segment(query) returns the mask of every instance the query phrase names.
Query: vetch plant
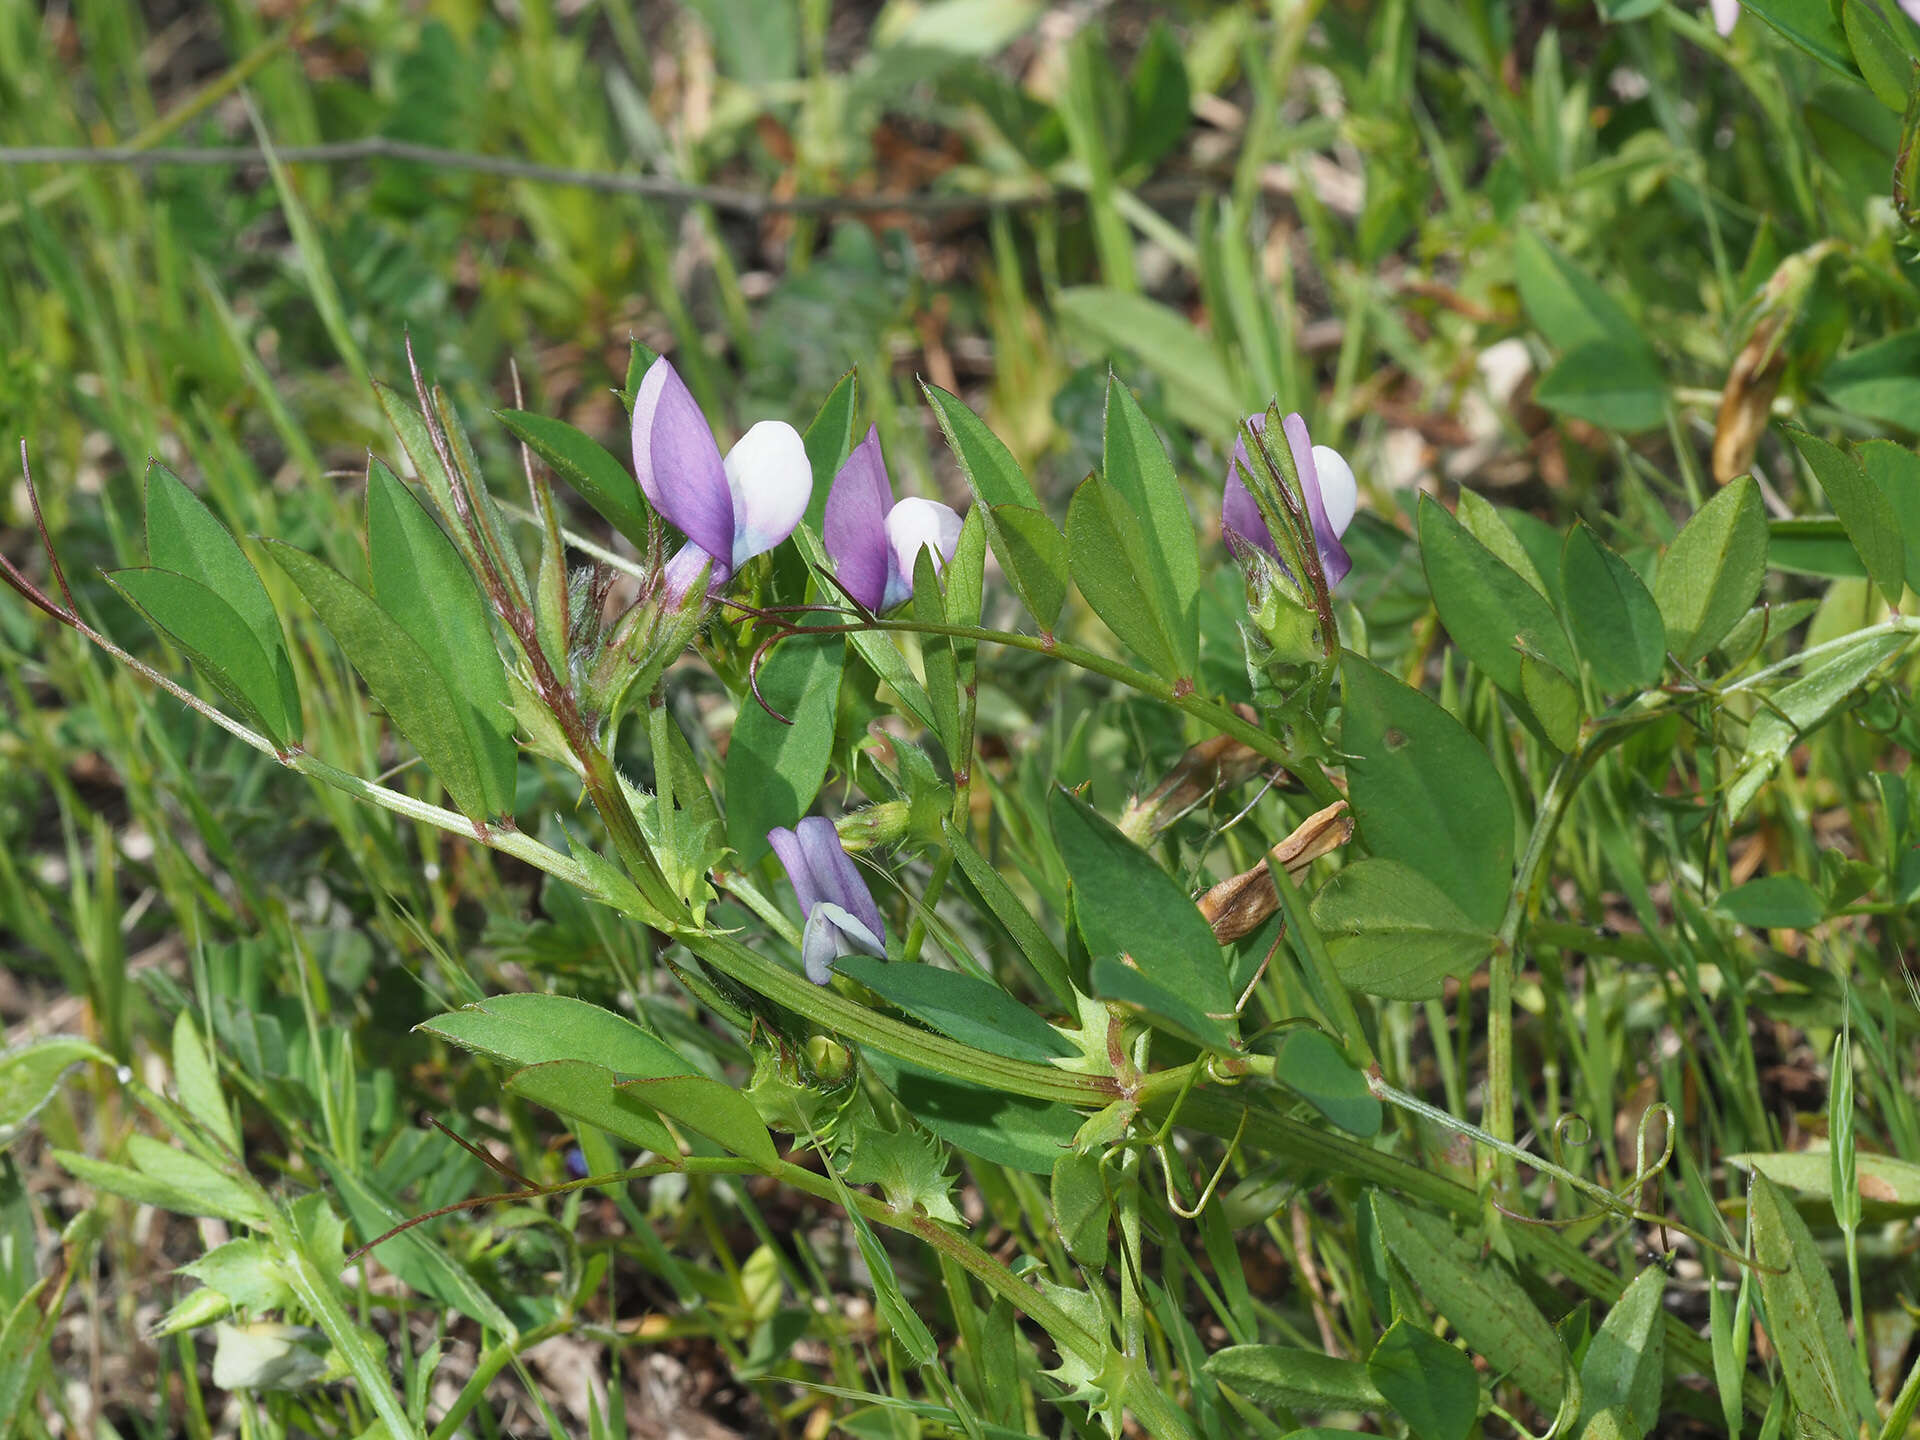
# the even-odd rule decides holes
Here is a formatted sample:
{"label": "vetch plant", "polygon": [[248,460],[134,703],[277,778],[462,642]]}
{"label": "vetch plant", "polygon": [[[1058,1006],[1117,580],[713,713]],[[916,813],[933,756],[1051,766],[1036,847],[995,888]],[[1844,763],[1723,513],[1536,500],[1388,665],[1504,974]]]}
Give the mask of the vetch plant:
{"label": "vetch plant", "polygon": [[[384,397],[425,499],[377,460],[367,472],[368,586],[301,552],[269,545],[425,771],[356,775],[309,751],[314,706],[283,622],[245,552],[184,482],[157,468],[148,482],[147,566],[115,579],[238,717],[133,657],[82,617],[47,544],[59,599],[9,562],[11,586],[285,767],[408,819],[497,849],[547,877],[546,909],[583,906],[619,933],[649,937],[645,964],[500,990],[458,970],[459,1007],[417,1017],[420,1032],[497,1065],[503,1096],[543,1118],[551,1162],[502,1196],[423,1194],[345,1166],[345,1100],[330,1094],[285,1193],[261,1185],[194,1015],[181,1012],[171,1049],[179,1100],[131,1087],[153,1124],[121,1161],[63,1152],[60,1163],[96,1190],[239,1228],[165,1325],[309,1324],[321,1337],[299,1373],[219,1366],[236,1385],[349,1374],[396,1440],[426,1436],[337,1282],[348,1249],[481,1326],[493,1374],[541,1338],[600,1322],[588,1290],[530,1300],[424,1226],[499,1201],[566,1208],[576,1191],[756,1175],[838,1215],[886,1343],[922,1377],[911,1404],[953,1433],[1018,1433],[1044,1400],[1116,1435],[1130,1421],[1157,1438],[1232,1433],[1206,1416],[1368,1413],[1462,1440],[1494,1409],[1543,1430],[1578,1399],[1592,1434],[1652,1433],[1673,1372],[1715,1376],[1726,1414],[1764,1413],[1768,1390],[1661,1304],[1665,1276],[1622,1243],[1598,1260],[1559,1227],[1620,1221],[1754,1279],[1770,1316],[1823,1316],[1781,1367],[1794,1404],[1840,1434],[1878,1414],[1832,1282],[1796,1210],[1769,1188],[1811,1174],[1730,1101],[1756,1181],[1748,1247],[1694,1191],[1655,1183],[1704,1142],[1665,1097],[1641,1106],[1629,1160],[1578,1168],[1565,1153],[1592,1103],[1526,1084],[1521,965],[1632,960],[1687,980],[1716,1064],[1690,1085],[1753,1071],[1744,925],[1812,930],[1901,906],[1917,884],[1900,854],[1822,866],[1819,882],[1724,884],[1702,839],[1742,820],[1807,733],[1862,721],[1902,728],[1897,687],[1920,624],[1900,609],[1767,659],[1769,528],[1755,482],[1735,479],[1637,564],[1582,523],[1547,544],[1474,493],[1420,502],[1409,534],[1359,512],[1354,472],[1291,414],[1247,422],[1221,499],[1223,528],[1249,582],[1214,585],[1181,478],[1136,396],[1109,377],[1099,467],[1074,490],[1063,534],[1009,451],[953,396],[927,393],[976,501],[968,516],[892,496],[873,429],[856,445],[857,380],[843,380],[805,433],[764,421],[726,457],[670,364],[634,352],[635,477],[577,430],[517,411],[504,418],[526,445],[532,567],[452,408],[419,377],[415,405]],[[1271,1320],[1236,1259],[1261,1234],[1293,1243],[1275,1208],[1331,1174],[1352,1202],[1353,1278],[1320,1308],[1325,1354]],[[1883,602],[1902,599],[1901,506],[1920,459],[1882,440],[1848,450],[1793,432]],[[817,1373],[778,1320],[775,1252],[722,1280],[671,1294],[746,1347],[769,1402]],[[1102,741],[1007,759],[1008,729],[982,743],[987,651],[1011,652],[1072,692]],[[539,455],[632,539],[663,517],[689,536],[679,556],[624,562],[633,597],[611,618],[614,561],[567,542]],[[954,1194],[957,1156],[992,1181],[981,1204],[1026,1208],[1057,1249],[1014,1265],[970,1236]],[[1680,817],[1662,837],[1691,856],[1664,935],[1626,807],[1658,792]],[[1384,603],[1335,628],[1331,591],[1358,571],[1351,535],[1382,571],[1422,580],[1398,626]],[[1488,1058],[1477,1100],[1415,1058],[1414,1035],[1447,1035],[1458,999]],[[92,1045],[48,1042],[10,1093],[51,1095],[67,1065],[111,1059]],[[1093,755],[1132,745],[1140,792],[1109,820]],[[1594,864],[1628,888],[1643,928],[1594,940],[1612,892],[1572,880]],[[1677,763],[1669,740],[1685,723],[1712,737],[1711,784]],[[1909,847],[1920,802],[1888,776],[1890,834]],[[834,807],[870,863],[901,878],[877,900],[843,845]],[[994,556],[1025,621],[985,624]],[[1859,1000],[1851,1043],[1884,1045],[1893,1012]],[[1588,1021],[1564,987],[1538,1001],[1567,1034]],[[684,700],[698,686],[731,702],[717,733]],[[721,621],[693,584],[703,569],[736,589]],[[1415,683],[1444,632],[1447,682],[1436,699]],[[793,533],[797,551],[744,582],[738,568]],[[1865,1214],[1839,1195],[1850,1258],[1866,1245]],[[822,534],[804,520],[814,478],[832,474]],[[1553,1142],[1529,1149],[1519,1122],[1544,1103]],[[1835,1143],[1851,1143],[1855,1095],[1835,1089]],[[1860,1156],[1851,1188],[1908,1183]],[[876,1232],[919,1245],[912,1283]],[[1420,1148],[1437,1132],[1467,1147],[1436,1162]],[[800,903],[802,926],[778,903],[776,863]],[[949,1321],[911,1297],[935,1285]]]}

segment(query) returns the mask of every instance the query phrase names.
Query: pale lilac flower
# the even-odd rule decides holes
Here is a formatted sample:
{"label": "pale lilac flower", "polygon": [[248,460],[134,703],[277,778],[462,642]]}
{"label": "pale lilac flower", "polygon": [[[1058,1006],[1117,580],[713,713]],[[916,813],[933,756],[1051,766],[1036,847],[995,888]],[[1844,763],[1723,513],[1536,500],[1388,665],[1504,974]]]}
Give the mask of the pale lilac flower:
{"label": "pale lilac flower", "polygon": [[867,610],[880,614],[912,596],[914,565],[922,549],[931,550],[936,568],[941,568],[952,559],[962,527],[961,517],[947,504],[915,497],[894,501],[875,426],[853,451],[835,479],[824,512],[823,541],[842,586]]}
{"label": "pale lilac flower", "polygon": [[[1741,8],[1741,0],[1710,0],[1710,8],[1715,29],[1722,38],[1729,36],[1735,27],[1740,16]],[[1912,4],[1915,0],[1902,0],[1903,6]]]}
{"label": "pale lilac flower", "polygon": [[808,979],[819,986],[829,983],[833,961],[844,954],[862,953],[885,959],[885,926],[869,890],[842,845],[833,822],[814,815],[800,820],[796,829],[777,827],[768,833],[769,844],[784,867],[806,917],[802,943],[802,961]]}
{"label": "pale lilac flower", "polygon": [[[1283,427],[1297,470],[1328,588],[1336,587],[1351,569],[1351,560],[1341,540],[1357,509],[1357,483],[1345,459],[1329,447],[1312,445],[1305,422],[1297,412],[1284,417]],[[1222,528],[1229,548],[1239,554],[1256,547],[1278,561],[1281,557],[1257,504],[1241,476],[1249,461],[1244,438],[1236,441],[1222,500]],[[1246,423],[1257,434],[1264,434],[1265,415],[1255,413]]]}
{"label": "pale lilac flower", "polygon": [[812,490],[812,471],[799,433],[783,422],[763,421],[750,428],[723,460],[704,415],[672,365],[662,356],[649,367],[635,396],[632,418],[633,453],[637,480],[651,507],[685,535],[689,543],[670,560],[664,578],[669,595],[682,597],[711,560],[710,589],[722,585],[744,562],[786,540],[804,515]]}

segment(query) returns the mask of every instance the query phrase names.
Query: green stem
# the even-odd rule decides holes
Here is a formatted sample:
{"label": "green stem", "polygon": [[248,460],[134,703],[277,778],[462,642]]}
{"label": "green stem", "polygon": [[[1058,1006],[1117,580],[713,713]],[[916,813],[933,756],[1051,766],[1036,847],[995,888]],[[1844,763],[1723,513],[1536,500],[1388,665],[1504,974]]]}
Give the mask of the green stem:
{"label": "green stem", "polygon": [[883,619],[845,627],[817,627],[822,630],[881,630],[962,638],[1055,658],[1111,680],[1184,711],[1297,775],[1315,797],[1326,804],[1342,798],[1314,761],[1289,752],[1279,741],[1223,704],[1087,648],[1052,639],[976,626],[941,625],[901,619]]}
{"label": "green stem", "polygon": [[[1228,1090],[1202,1088],[1187,1096],[1181,1106],[1182,1124],[1227,1140],[1240,1133],[1243,1143],[1294,1160],[1303,1171],[1343,1175],[1423,1202],[1462,1218],[1480,1217],[1484,1208],[1479,1194],[1431,1169],[1262,1106],[1257,1096],[1237,1097]],[[1561,1232],[1541,1224],[1513,1223],[1507,1231],[1516,1250],[1529,1258],[1538,1272],[1560,1274],[1580,1290],[1607,1305],[1617,1302],[1625,1286],[1621,1278]],[[1712,1374],[1711,1346],[1678,1317],[1667,1316],[1667,1348],[1697,1373]],[[1760,1376],[1748,1376],[1743,1393],[1748,1410],[1758,1417],[1766,1412],[1771,1393]],[[1161,1087],[1142,1103],[1148,1120],[1161,1118],[1175,1096]]]}
{"label": "green stem", "polygon": [[801,974],[751,950],[731,935],[685,928],[675,932],[675,938],[714,967],[750,989],[845,1038],[948,1078],[1013,1094],[1086,1108],[1097,1108],[1118,1097],[1119,1087],[1112,1078],[1074,1073],[1050,1066],[1000,1057],[870,1009],[827,987],[815,986]]}
{"label": "green stem", "polygon": [[566,1332],[573,1326],[570,1317],[555,1320],[499,1342],[482,1355],[473,1373],[445,1415],[429,1436],[429,1440],[451,1440],[467,1416],[484,1397],[487,1387],[503,1368],[524,1351]]}
{"label": "green stem", "polygon": [[[1482,1126],[1497,1139],[1510,1145],[1514,1138],[1513,1041],[1512,997],[1517,949],[1552,842],[1575,789],[1590,762],[1588,751],[1582,746],[1562,758],[1549,780],[1518,868],[1506,911],[1496,934],[1490,969],[1488,1029],[1488,1074]],[[1490,1164],[1499,1188],[1511,1191],[1516,1180],[1516,1166],[1510,1155],[1499,1149],[1483,1156],[1483,1163]]]}

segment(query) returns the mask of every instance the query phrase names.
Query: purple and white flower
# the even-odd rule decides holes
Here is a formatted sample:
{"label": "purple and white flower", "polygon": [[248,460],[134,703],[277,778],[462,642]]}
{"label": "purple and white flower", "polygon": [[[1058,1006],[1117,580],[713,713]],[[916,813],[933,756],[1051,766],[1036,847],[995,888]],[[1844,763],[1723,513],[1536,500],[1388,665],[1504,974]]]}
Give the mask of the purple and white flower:
{"label": "purple and white flower", "polygon": [[879,614],[903,602],[912,595],[914,566],[922,549],[931,550],[937,569],[951,561],[962,529],[962,519],[949,505],[912,496],[895,502],[875,426],[871,427],[865,439],[855,447],[835,479],[824,510],[823,541],[841,585],[867,610]]}
{"label": "purple and white flower", "polygon": [[805,513],[812,491],[812,472],[800,434],[785,422],[763,421],[752,426],[723,459],[708,423],[675,368],[662,356],[649,367],[636,394],[632,417],[633,457],[639,486],[653,508],[686,536],[688,543],[666,565],[666,592],[676,599],[686,594],[703,568],[711,562],[710,590],[719,588],[746,561],[786,540]]}
{"label": "purple and white flower", "polygon": [[[1312,444],[1304,420],[1296,411],[1283,418],[1283,428],[1296,467],[1328,587],[1336,587],[1351,569],[1351,558],[1340,541],[1356,513],[1358,496],[1355,476],[1344,458],[1331,448]],[[1223,494],[1222,529],[1229,548],[1238,554],[1257,548],[1279,562],[1282,558],[1255,500],[1241,476],[1250,462],[1244,437],[1236,441]],[[1254,414],[1246,422],[1255,433],[1264,435],[1265,415]]]}
{"label": "purple and white flower", "polygon": [[829,983],[833,961],[844,954],[862,953],[885,959],[885,927],[873,897],[843,847],[832,820],[813,815],[800,820],[796,828],[777,827],[768,833],[769,844],[785,869],[805,915],[801,959],[808,979],[819,986]]}

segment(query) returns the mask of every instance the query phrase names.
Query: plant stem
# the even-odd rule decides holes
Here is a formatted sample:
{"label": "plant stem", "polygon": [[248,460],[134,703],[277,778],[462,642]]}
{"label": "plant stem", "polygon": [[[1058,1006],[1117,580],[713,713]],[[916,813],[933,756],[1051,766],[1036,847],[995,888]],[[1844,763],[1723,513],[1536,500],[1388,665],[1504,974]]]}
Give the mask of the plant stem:
{"label": "plant stem", "polygon": [[810,633],[862,629],[946,636],[997,645],[1052,657],[1112,680],[1194,716],[1298,776],[1309,791],[1324,804],[1343,798],[1311,758],[1295,755],[1265,731],[1241,717],[1228,706],[1089,649],[1054,639],[980,627],[933,624],[901,619],[884,619],[841,627],[810,627]]}
{"label": "plant stem", "polygon": [[[1496,936],[1490,967],[1488,1036],[1488,1071],[1482,1125],[1491,1135],[1510,1145],[1514,1138],[1512,991],[1517,961],[1516,952],[1543,866],[1572,795],[1589,764],[1589,753],[1584,745],[1562,757],[1551,776],[1519,864],[1507,907]],[[1490,1167],[1499,1189],[1512,1190],[1517,1169],[1511,1156],[1498,1150],[1482,1157],[1482,1164]]]}
{"label": "plant stem", "polygon": [[467,1416],[484,1397],[487,1387],[503,1368],[524,1351],[568,1331],[574,1322],[569,1318],[562,1318],[507,1338],[494,1345],[481,1356],[472,1375],[442,1419],[429,1435],[429,1440],[451,1440]]}

